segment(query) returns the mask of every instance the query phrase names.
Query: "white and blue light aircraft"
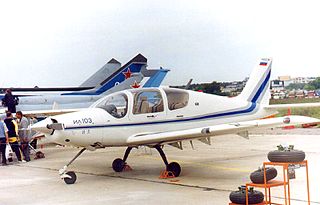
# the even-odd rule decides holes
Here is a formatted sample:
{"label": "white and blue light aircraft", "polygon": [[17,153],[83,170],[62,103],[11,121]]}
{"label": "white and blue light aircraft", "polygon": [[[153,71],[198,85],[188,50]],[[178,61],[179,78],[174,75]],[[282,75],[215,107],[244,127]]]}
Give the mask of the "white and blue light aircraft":
{"label": "white and blue light aircraft", "polygon": [[[126,165],[129,154],[132,148],[139,146],[148,146],[157,150],[160,154],[166,166],[166,171],[170,172],[176,177],[180,176],[181,169],[179,164],[175,162],[169,163],[162,148],[163,145],[170,145],[182,149],[182,141],[198,140],[209,145],[211,137],[234,133],[247,138],[249,130],[264,127],[285,126],[289,124],[299,124],[320,122],[318,119],[300,116],[293,116],[265,119],[265,117],[275,114],[276,106],[269,106],[269,85],[272,60],[268,58],[260,60],[251,75],[243,91],[239,96],[232,98],[172,88],[146,88],[126,90],[106,96],[94,103],[90,108],[77,112],[54,116],[46,119],[32,126],[32,129],[42,132],[56,143],[78,147],[82,147],[81,151],[66,165],[58,172],[67,184],[72,184],[77,180],[74,171],[67,171],[68,166],[87,149],[92,151],[101,148],[118,146],[127,148],[123,158],[115,159],[112,164],[113,169],[117,172],[123,171]],[[319,106],[319,104],[310,104],[306,106]]]}
{"label": "white and blue light aircraft", "polygon": [[[143,55],[139,54],[122,66],[119,62],[114,59],[111,60],[96,73],[89,78],[83,83],[79,87],[71,88],[12,88],[15,95],[19,97],[19,103],[17,106],[17,110],[21,110],[27,115],[34,115],[38,116],[42,114],[46,116],[75,111],[80,108],[86,108],[103,96],[115,92],[127,89],[141,87],[158,87],[161,83],[169,70],[165,69],[154,69],[152,70],[146,69],[147,65],[147,60]],[[0,96],[1,99],[4,94]]]}

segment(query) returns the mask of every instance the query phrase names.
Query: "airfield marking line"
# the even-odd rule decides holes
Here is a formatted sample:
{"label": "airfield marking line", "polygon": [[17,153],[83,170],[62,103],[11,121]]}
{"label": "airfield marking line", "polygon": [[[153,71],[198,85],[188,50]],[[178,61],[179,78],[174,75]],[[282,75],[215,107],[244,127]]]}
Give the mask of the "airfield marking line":
{"label": "airfield marking line", "polygon": [[[236,172],[249,173],[252,171],[250,170],[244,169],[232,167],[228,167],[224,166],[210,164],[206,164],[195,162],[188,161],[182,160],[173,160],[179,163],[186,164],[193,164],[198,166],[209,167],[223,170],[236,171]],[[141,156],[143,157],[153,159],[155,159],[159,161],[161,160],[157,157],[145,156]]]}

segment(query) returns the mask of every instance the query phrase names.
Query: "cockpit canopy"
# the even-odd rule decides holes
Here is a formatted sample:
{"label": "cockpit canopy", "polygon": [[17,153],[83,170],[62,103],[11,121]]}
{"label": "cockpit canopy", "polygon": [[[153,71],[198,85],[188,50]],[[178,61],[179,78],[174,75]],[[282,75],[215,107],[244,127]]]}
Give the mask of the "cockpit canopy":
{"label": "cockpit canopy", "polygon": [[108,112],[111,115],[116,118],[120,118],[124,117],[127,113],[128,104],[128,100],[127,96],[123,93],[117,93],[119,94],[109,96],[107,97],[97,105],[96,106],[97,108],[101,108]]}
{"label": "cockpit canopy", "polygon": [[[121,118],[127,115],[128,109],[128,96],[133,96],[132,102],[133,102],[132,110],[132,114],[134,115],[163,112],[167,109],[168,111],[172,111],[180,109],[186,107],[188,103],[189,99],[189,93],[184,90],[168,88],[164,88],[162,93],[160,89],[130,90],[133,95],[128,95],[128,93],[122,93],[122,92],[108,96],[102,99],[94,105],[94,107],[101,108],[108,112],[111,115],[116,118]],[[167,105],[163,103],[167,101]]]}

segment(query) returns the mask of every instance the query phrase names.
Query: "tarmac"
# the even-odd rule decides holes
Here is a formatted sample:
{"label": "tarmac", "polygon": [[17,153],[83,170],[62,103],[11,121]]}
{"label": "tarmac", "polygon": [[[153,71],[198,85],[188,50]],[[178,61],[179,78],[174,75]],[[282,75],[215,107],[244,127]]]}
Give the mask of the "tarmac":
{"label": "tarmac", "polygon": [[[115,174],[111,166],[113,160],[123,156],[125,148],[111,148],[101,149],[93,152],[89,151],[84,152],[68,169],[76,172],[78,178],[75,184],[67,186],[59,176],[57,171],[76,155],[78,148],[50,146],[42,149],[46,157],[26,163],[14,163],[8,166],[0,166],[0,205],[12,205],[21,204],[25,205],[42,204],[76,205],[95,204],[203,204],[225,205],[229,203],[229,194],[239,186],[250,182],[249,175],[267,160],[267,153],[280,144],[288,145],[293,144],[295,148],[305,151],[309,166],[309,176],[311,204],[320,204],[319,184],[320,180],[320,165],[319,161],[320,155],[320,128],[309,128],[311,129],[273,130],[267,130],[251,133],[249,140],[236,135],[213,137],[211,147],[196,140],[194,140],[194,150],[187,141],[183,144],[183,151],[170,146],[165,146],[164,150],[169,161],[178,161],[182,168],[181,176],[173,179],[159,179],[159,174],[165,167],[157,151],[146,147],[141,147],[133,150],[127,161],[133,170]],[[291,204],[307,204],[306,169],[303,167],[296,170],[296,179],[290,180],[291,198]],[[284,203],[283,187],[272,188],[272,202]],[[278,173],[282,171],[281,167],[277,167]],[[276,179],[281,180],[281,173]]]}

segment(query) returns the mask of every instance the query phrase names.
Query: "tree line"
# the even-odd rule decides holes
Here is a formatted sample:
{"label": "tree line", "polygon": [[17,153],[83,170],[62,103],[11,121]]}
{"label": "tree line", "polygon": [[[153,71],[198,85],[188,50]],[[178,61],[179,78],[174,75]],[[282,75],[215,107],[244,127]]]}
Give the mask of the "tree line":
{"label": "tree line", "polygon": [[315,80],[308,83],[293,83],[289,84],[286,88],[290,90],[319,90],[320,88],[320,77],[317,77]]}

